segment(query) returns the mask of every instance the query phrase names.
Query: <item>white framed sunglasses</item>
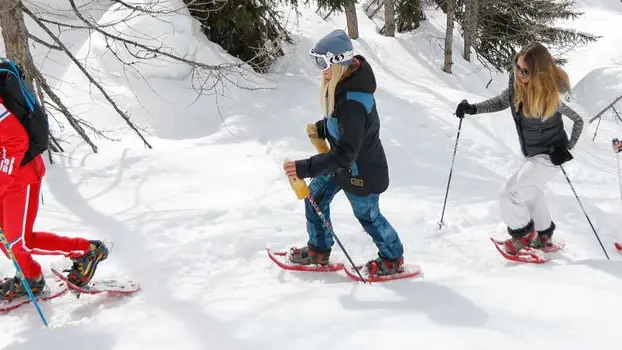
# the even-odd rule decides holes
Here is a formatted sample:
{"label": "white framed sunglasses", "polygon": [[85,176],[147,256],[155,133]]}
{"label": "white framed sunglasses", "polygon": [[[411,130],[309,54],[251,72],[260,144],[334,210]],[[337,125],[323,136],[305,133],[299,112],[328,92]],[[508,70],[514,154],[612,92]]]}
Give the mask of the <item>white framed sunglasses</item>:
{"label": "white framed sunglasses", "polygon": [[325,54],[318,53],[312,48],[309,53],[314,60],[315,65],[319,70],[324,71],[328,69],[332,64],[336,64],[342,62],[352,59],[354,57],[354,53],[352,50],[342,53],[338,55],[335,55],[330,52],[328,52]]}

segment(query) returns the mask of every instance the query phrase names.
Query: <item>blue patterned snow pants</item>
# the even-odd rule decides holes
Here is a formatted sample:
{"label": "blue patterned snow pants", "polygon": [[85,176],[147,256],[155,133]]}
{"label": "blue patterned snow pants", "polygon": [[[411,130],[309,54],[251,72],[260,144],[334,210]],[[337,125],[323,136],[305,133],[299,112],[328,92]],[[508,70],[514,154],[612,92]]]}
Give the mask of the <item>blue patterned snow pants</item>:
{"label": "blue patterned snow pants", "polygon": [[[403,255],[403,247],[398,234],[379,210],[379,194],[370,194],[366,196],[357,196],[344,191],[352,207],[354,214],[364,229],[372,238],[379,251],[381,257],[391,260],[397,259]],[[326,251],[332,248],[334,242],[332,234],[328,232],[321,219],[315,211],[309,200],[305,198],[305,204],[307,225],[307,231],[309,235],[309,245],[321,251]],[[330,222],[330,210],[329,205],[336,194],[341,191],[341,187],[333,182],[330,175],[317,177],[312,180],[309,186],[312,196],[326,219]]]}

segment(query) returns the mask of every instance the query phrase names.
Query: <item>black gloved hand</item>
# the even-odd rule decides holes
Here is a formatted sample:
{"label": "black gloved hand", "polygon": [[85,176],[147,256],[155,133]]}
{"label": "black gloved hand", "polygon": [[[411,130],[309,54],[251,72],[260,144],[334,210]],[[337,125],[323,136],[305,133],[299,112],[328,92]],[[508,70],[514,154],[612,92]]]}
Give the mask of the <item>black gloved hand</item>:
{"label": "black gloved hand", "polygon": [[317,133],[318,138],[322,139],[326,139],[325,124],[324,120],[323,119],[321,120],[316,122],[315,125]]}
{"label": "black gloved hand", "polygon": [[555,146],[551,149],[550,158],[551,162],[555,165],[560,165],[564,163],[573,159],[573,157],[566,147],[560,146]]}
{"label": "black gloved hand", "polygon": [[465,99],[458,104],[455,114],[460,119],[464,118],[465,114],[476,114],[477,111],[475,105],[473,105],[469,104],[467,100]]}

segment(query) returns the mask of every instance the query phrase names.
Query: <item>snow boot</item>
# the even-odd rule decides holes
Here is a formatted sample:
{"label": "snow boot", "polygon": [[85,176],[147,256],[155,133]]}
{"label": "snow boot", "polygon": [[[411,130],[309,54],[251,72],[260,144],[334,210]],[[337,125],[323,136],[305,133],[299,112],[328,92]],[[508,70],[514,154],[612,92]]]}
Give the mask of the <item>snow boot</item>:
{"label": "snow boot", "polygon": [[[6,278],[0,281],[0,302],[5,301],[11,301],[14,299],[22,297],[28,297],[28,294],[22,283],[21,279],[17,277],[11,278]],[[46,285],[46,283],[42,275],[37,278],[30,279],[26,279],[31,290],[35,298],[40,295],[43,291]]]}
{"label": "snow boot", "polygon": [[524,227],[519,229],[512,229],[508,228],[508,232],[512,237],[504,242],[504,249],[506,253],[511,255],[515,255],[522,249],[540,245],[538,237],[538,233],[535,231],[533,221],[530,221],[530,223]]}
{"label": "snow boot", "polygon": [[379,257],[366,263],[365,267],[369,276],[371,277],[378,276],[384,276],[396,274],[404,272],[404,261],[403,257],[399,257],[398,259],[392,260],[387,259],[380,256]]}
{"label": "snow boot", "polygon": [[288,254],[288,260],[294,264],[307,265],[315,264],[318,265],[325,266],[329,264],[329,260],[331,249],[324,251],[319,250],[309,245],[306,246],[301,248],[291,248]]}
{"label": "snow boot", "polygon": [[67,279],[73,284],[79,287],[82,287],[86,285],[90,282],[94,275],[98,264],[107,258],[109,251],[102,241],[92,241],[88,252],[80,257],[72,258],[73,264],[71,268],[62,272],[68,272]]}
{"label": "snow boot", "polygon": [[538,238],[536,246],[532,246],[532,247],[540,249],[546,248],[550,248],[553,244],[552,237],[554,231],[556,227],[554,223],[552,222],[551,221],[551,226],[545,230],[540,231],[536,231],[538,232]]}

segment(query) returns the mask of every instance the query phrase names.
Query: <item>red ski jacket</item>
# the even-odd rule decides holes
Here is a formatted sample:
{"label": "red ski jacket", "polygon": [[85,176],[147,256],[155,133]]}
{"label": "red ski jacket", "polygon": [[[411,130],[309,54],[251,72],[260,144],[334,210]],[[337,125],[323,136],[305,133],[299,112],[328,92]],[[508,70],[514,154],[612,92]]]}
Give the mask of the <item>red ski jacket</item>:
{"label": "red ski jacket", "polygon": [[45,164],[40,154],[31,161],[23,166],[21,164],[23,158],[29,147],[29,136],[17,117],[7,110],[1,97],[0,98],[0,199],[4,196],[9,188],[13,186],[20,186],[40,182],[45,173]]}

